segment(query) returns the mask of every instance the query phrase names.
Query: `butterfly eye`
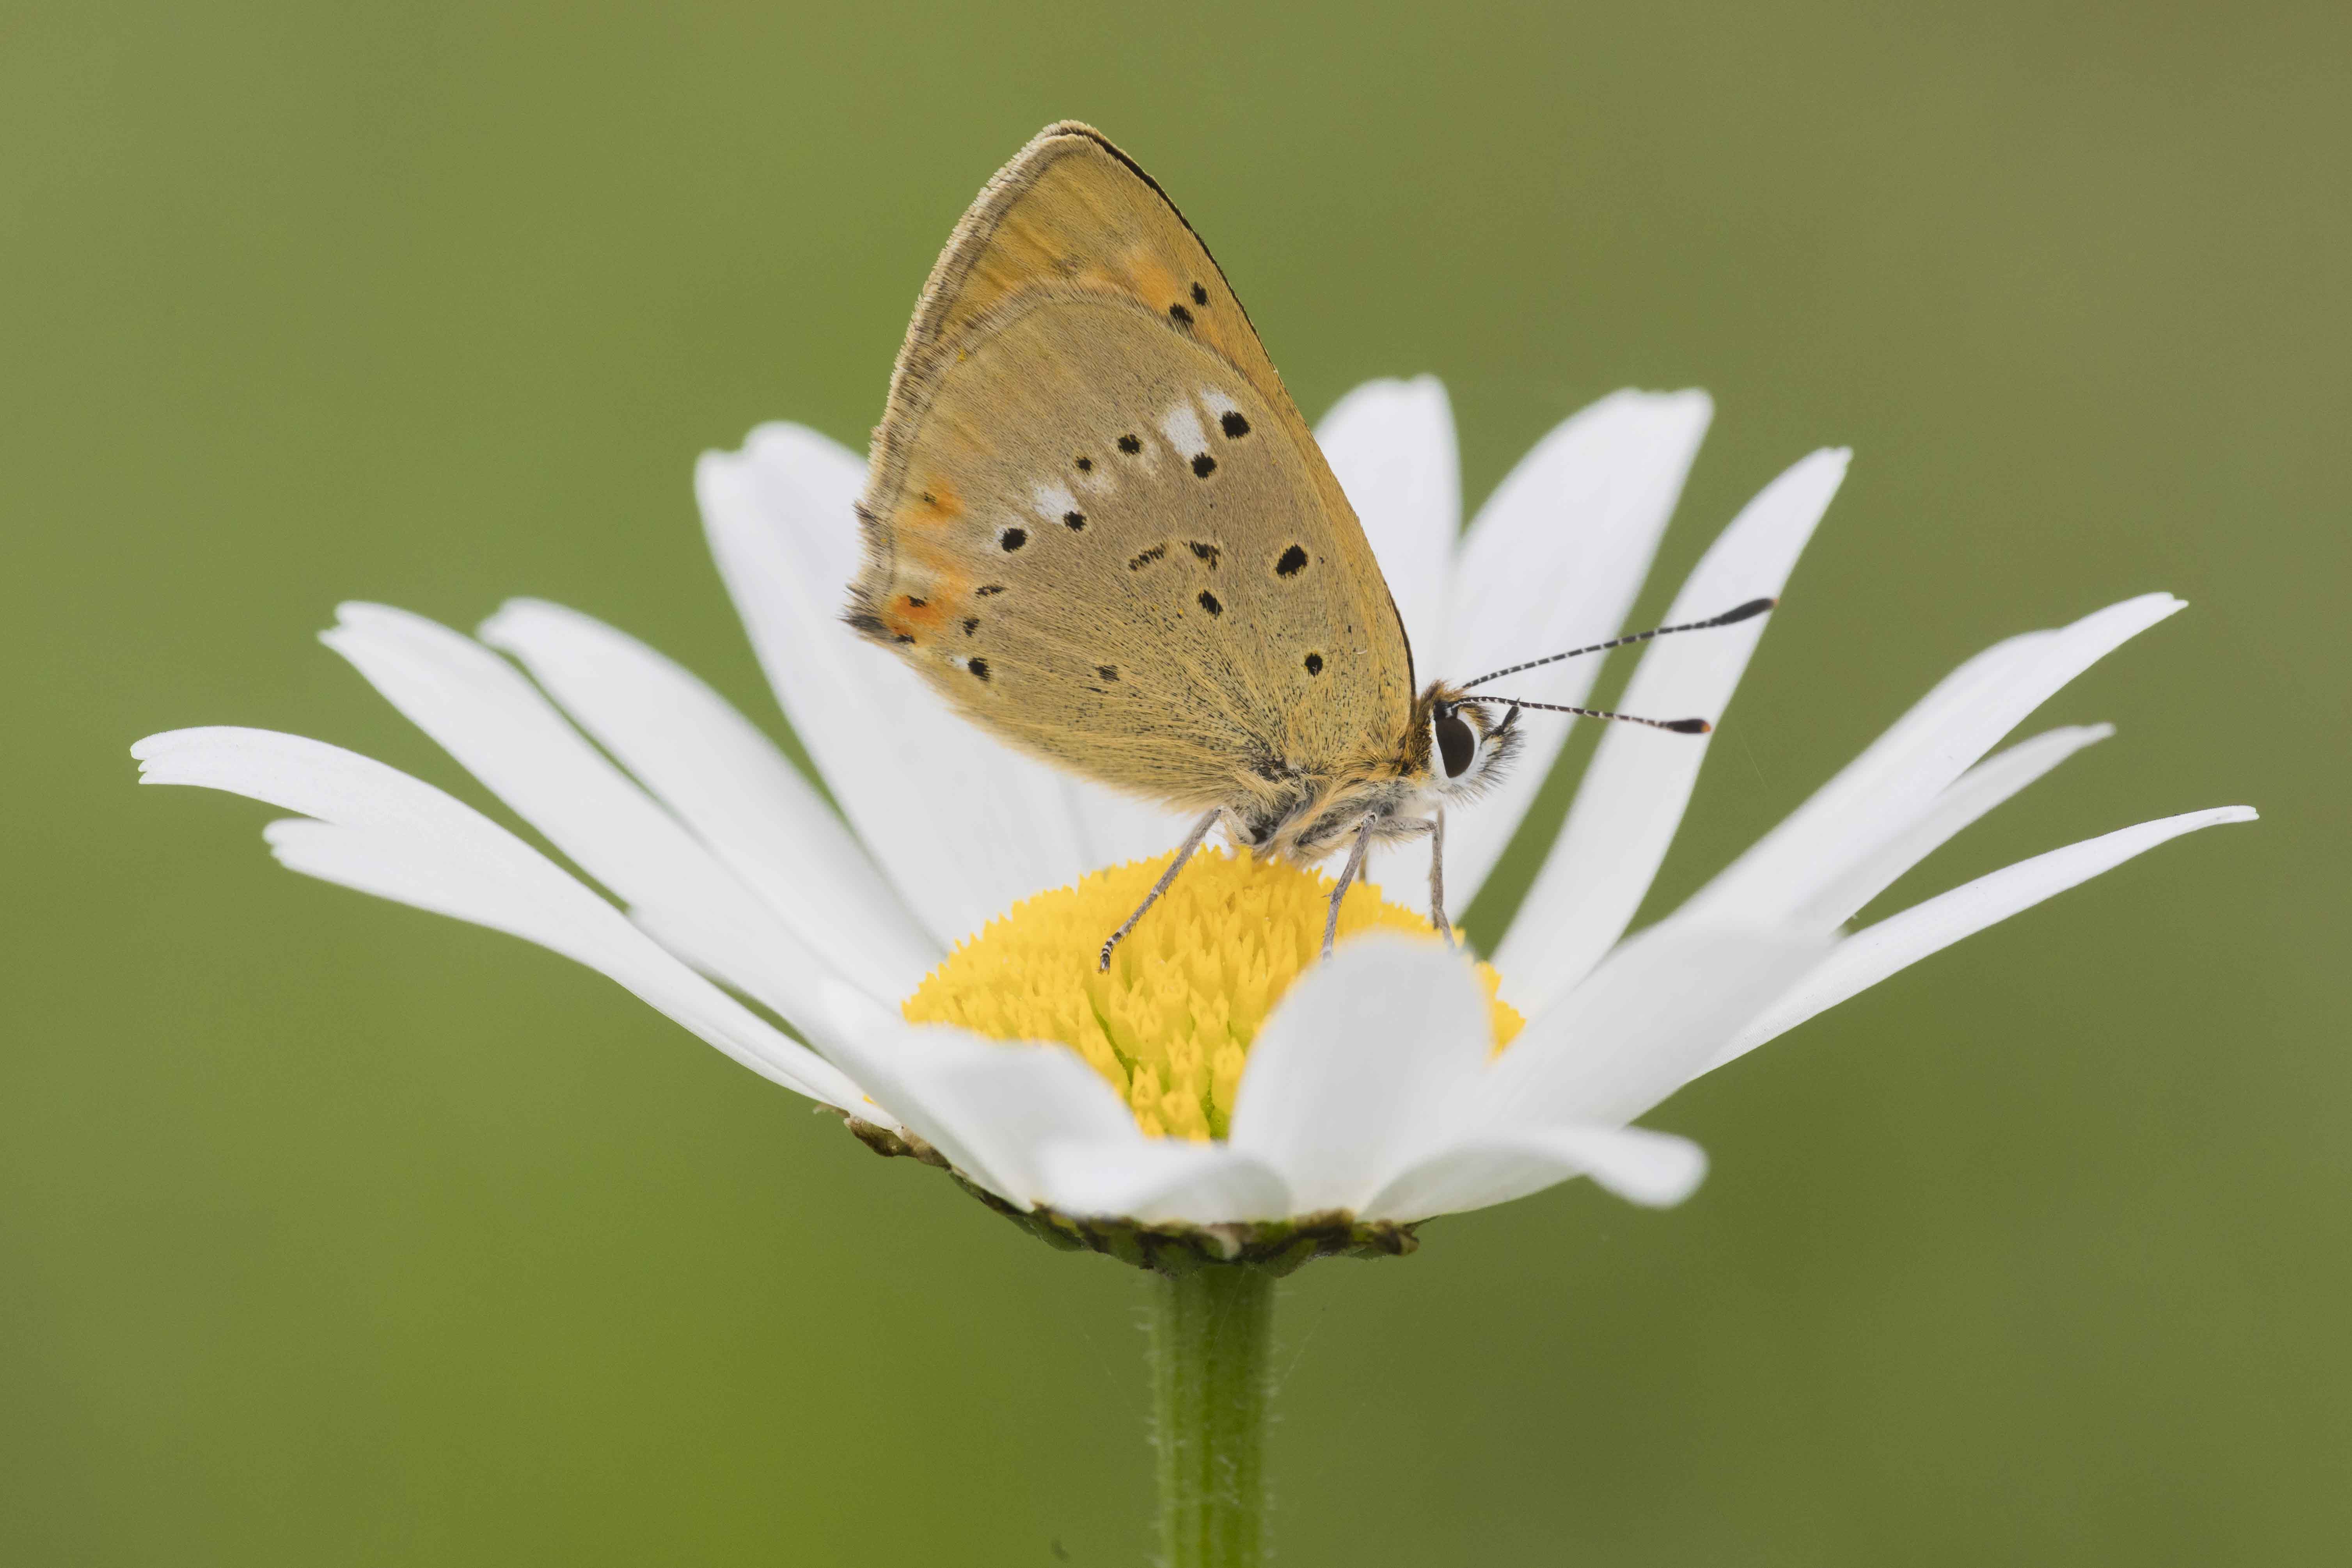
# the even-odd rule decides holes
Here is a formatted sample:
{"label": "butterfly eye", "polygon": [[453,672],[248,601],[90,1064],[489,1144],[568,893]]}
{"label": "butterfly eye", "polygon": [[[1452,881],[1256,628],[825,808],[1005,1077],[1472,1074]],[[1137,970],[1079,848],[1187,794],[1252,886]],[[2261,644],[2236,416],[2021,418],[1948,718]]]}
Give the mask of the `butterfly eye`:
{"label": "butterfly eye", "polygon": [[1433,721],[1433,728],[1439,746],[1445,773],[1449,779],[1460,777],[1470,766],[1476,749],[1475,738],[1469,725],[1452,710],[1436,713]]}

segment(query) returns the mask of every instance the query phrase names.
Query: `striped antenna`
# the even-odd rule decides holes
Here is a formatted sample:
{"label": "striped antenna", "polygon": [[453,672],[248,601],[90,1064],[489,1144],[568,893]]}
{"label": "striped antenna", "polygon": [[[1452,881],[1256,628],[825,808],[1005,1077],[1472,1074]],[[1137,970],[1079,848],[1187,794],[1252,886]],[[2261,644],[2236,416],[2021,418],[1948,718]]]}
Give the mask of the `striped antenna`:
{"label": "striped antenna", "polygon": [[[1776,598],[1756,598],[1721,614],[1706,619],[1638,632],[1491,672],[1462,685],[1458,689],[1469,690],[1494,679],[1570,658],[1645,642],[1659,637],[1729,626],[1773,609],[1779,602]],[[1601,713],[1601,717],[1621,718],[1624,716]],[[1545,707],[1541,704],[1525,703],[1528,707]],[[1584,710],[1562,710],[1588,713]]]}
{"label": "striped antenna", "polygon": [[1682,734],[1703,734],[1710,732],[1713,726],[1705,719],[1692,718],[1666,721],[1612,711],[1512,699],[1499,696],[1481,696],[1476,701],[1509,703],[1513,710],[1497,728],[1509,728],[1518,708],[1531,709],[1643,725]]}

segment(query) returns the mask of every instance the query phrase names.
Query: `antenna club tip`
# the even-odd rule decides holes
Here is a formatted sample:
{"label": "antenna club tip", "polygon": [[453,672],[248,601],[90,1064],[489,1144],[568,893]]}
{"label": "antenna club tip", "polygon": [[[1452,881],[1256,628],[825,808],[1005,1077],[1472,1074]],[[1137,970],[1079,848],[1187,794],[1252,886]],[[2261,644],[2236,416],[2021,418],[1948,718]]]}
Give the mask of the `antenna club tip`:
{"label": "antenna club tip", "polygon": [[1735,624],[1775,609],[1780,601],[1777,596],[1755,598],[1717,617],[1717,624],[1720,626]]}
{"label": "antenna club tip", "polygon": [[1697,718],[1688,718],[1666,722],[1663,727],[1674,732],[1685,734],[1704,734],[1711,732],[1714,727],[1708,721]]}

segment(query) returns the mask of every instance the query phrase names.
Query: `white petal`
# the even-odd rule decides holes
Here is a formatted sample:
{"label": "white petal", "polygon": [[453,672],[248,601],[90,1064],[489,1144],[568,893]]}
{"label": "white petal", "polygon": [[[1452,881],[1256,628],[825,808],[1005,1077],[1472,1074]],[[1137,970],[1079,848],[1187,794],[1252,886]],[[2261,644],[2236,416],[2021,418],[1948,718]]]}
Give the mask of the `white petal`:
{"label": "white petal", "polygon": [[483,641],[513,653],[578,722],[654,793],[770,906],[799,939],[842,973],[880,997],[909,994],[940,955],[835,813],[766,737],[696,677],[645,645],[583,614],[543,602],[516,599],[482,626]]}
{"label": "white petal", "polygon": [[755,499],[766,513],[762,521],[782,531],[794,565],[803,568],[824,593],[842,594],[857,571],[861,555],[854,508],[866,479],[866,461],[856,452],[815,430],[789,422],[771,422],[753,428],[740,453],[706,453],[698,468],[715,458],[744,468],[736,477],[759,487],[763,493]]}
{"label": "white petal", "polygon": [[1067,1142],[1108,1145],[1144,1140],[1129,1111],[1110,1087],[1074,1052],[1060,1045],[1003,1043],[952,1027],[908,1026],[847,987],[837,984],[827,993],[833,1000],[825,1044],[828,1053],[865,1084],[873,1098],[934,1146],[967,1176],[1015,1205],[1030,1207],[1048,1196],[1038,1156],[1047,1145]]}
{"label": "white petal", "polygon": [[[1578,413],[1542,439],[1499,486],[1469,527],[1455,567],[1446,636],[1447,663],[1423,662],[1419,678],[1461,680],[1619,634],[1625,624],[1711,417],[1712,404],[1704,393],[1650,394],[1624,390]],[[1467,909],[1533,801],[1569,733],[1566,715],[1530,715],[1520,755],[1509,775],[1473,807],[1449,813],[1445,867],[1450,901]],[[1510,695],[1573,705],[1584,702],[1605,656],[1588,656],[1496,685]],[[1426,879],[1424,848],[1395,854],[1396,876]]]}
{"label": "white petal", "polygon": [[2037,707],[2107,652],[2184,606],[2168,594],[2151,594],[2109,606],[2059,630],[2012,639],[1971,660],[1691,900],[1689,911],[1713,921],[1780,921],[1928,812],[1938,795]]}
{"label": "white petal", "polygon": [[1238,1091],[1229,1135],[1232,1144],[1279,1171],[1301,1212],[1355,1208],[1438,1132],[1438,1119],[1465,1085],[1483,1073],[1495,1038],[1486,998],[1465,956],[1433,942],[1391,935],[1360,937],[1305,974],[1281,1001],[1252,1046]]}
{"label": "white petal", "polygon": [[2137,826],[2063,847],[1990,874],[1864,929],[1838,944],[1827,958],[1761,1013],[1700,1070],[1709,1072],[1927,956],[2177,837],[2214,825],[2256,820],[2252,807],[2232,806],[2189,813]]}
{"label": "white petal", "polygon": [[1518,1132],[1463,1142],[1412,1166],[1371,1200],[1365,1216],[1409,1222],[1441,1214],[1464,1212],[1526,1196],[1577,1175],[1587,1175],[1614,1194],[1644,1206],[1667,1207],[1685,1200],[1704,1178],[1707,1162],[1703,1149],[1686,1139],[1638,1128],[1567,1127]]}
{"label": "white petal", "polygon": [[2040,734],[1970,769],[1933,800],[1907,826],[1831,879],[1792,914],[1794,924],[1824,931],[1842,924],[1903,875],[1958,833],[2085,747],[2113,735],[2111,724],[2063,728]]}
{"label": "white petal", "polygon": [[279,859],[296,870],[521,937],[596,969],[741,1064],[786,1087],[835,1107],[856,1107],[863,1095],[839,1070],[765,1024],[638,931],[613,908],[504,829],[441,792],[370,759],[312,740],[261,731],[220,728],[175,731],[149,737],[134,746],[144,783],[195,785],[242,795],[320,819],[273,824],[267,834]]}
{"label": "white petal", "polygon": [[1223,1143],[1138,1137],[1111,1143],[1055,1143],[1043,1150],[1040,1158],[1046,1204],[1075,1215],[1130,1218],[1149,1224],[1182,1223],[1203,1225],[1282,1219],[1301,1212],[1277,1173],[1263,1161]]}
{"label": "white petal", "polygon": [[[1646,894],[1682,817],[1710,739],[1613,723],[1599,744],[1565,824],[1496,957],[1509,995],[1528,1013],[1540,1012],[1582,979],[1622,933]],[[1767,486],[1717,539],[1685,582],[1668,614],[1669,622],[1701,618],[1758,597],[1777,596],[1844,475],[1849,453],[1826,449],[1808,456]],[[1769,617],[1759,617],[1724,628],[1650,644],[1622,699],[1622,710],[1652,717],[1719,719]]]}
{"label": "white petal", "polygon": [[1174,813],[1158,803],[1126,796],[1109,788],[1073,775],[1059,778],[1089,869],[1163,855],[1177,847],[1198,818]]}
{"label": "white petal", "polygon": [[1685,1083],[1744,1025],[1820,963],[1830,945],[1827,939],[1784,931],[1710,929],[1673,921],[1644,931],[1622,946],[1561,1004],[1533,1020],[1486,1073],[1456,1124],[1455,1137],[1468,1141],[1493,1131],[1587,1124],[1620,1125],[1642,1114]]}
{"label": "white petal", "polygon": [[1445,652],[1446,617],[1452,565],[1460,529],[1460,483],[1454,426],[1443,384],[1433,375],[1406,380],[1378,380],[1357,387],[1333,406],[1316,429],[1317,441],[1358,515],[1402,619],[1422,679],[1451,668]]}
{"label": "white petal", "polygon": [[[822,1055],[830,1058],[833,1045],[821,1007],[811,1003],[811,994],[830,985],[846,984],[818,970],[798,978],[785,994],[765,979],[776,967],[763,934],[727,917],[697,908],[661,908],[639,906],[625,911],[631,925],[701,973],[745,995],[791,1022],[793,1027]],[[892,1119],[869,1101],[857,1113],[889,1125]]]}
{"label": "white petal", "polygon": [[723,978],[800,1023],[814,1007],[813,984],[824,969],[823,962],[699,842],[592,747],[519,672],[486,647],[430,620],[384,606],[353,604],[340,606],[341,622],[320,638],[352,662],[394,706],[583,869],[634,907],[685,913],[735,928],[745,939],[736,949],[753,967],[724,972]]}
{"label": "white petal", "polygon": [[851,824],[936,942],[950,945],[1031,892],[1071,881],[1097,863],[1085,837],[1088,813],[1054,770],[1019,756],[953,714],[898,659],[855,637],[838,619],[856,552],[852,501],[863,475],[856,458],[808,431],[770,425],[755,430],[740,453],[705,453],[697,468],[697,490],[715,556],[779,700]]}

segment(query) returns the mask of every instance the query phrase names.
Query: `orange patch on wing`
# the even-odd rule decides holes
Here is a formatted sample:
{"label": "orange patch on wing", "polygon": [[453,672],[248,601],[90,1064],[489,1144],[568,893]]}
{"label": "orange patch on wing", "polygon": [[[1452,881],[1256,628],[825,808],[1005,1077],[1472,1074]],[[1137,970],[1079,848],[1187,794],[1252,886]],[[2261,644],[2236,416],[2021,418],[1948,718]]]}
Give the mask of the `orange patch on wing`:
{"label": "orange patch on wing", "polygon": [[899,587],[884,606],[882,618],[897,636],[940,631],[961,613],[971,584],[968,575],[955,567],[943,552],[909,543],[908,570],[898,577]]}
{"label": "orange patch on wing", "polygon": [[1172,305],[1181,304],[1190,309],[1189,290],[1192,279],[1179,277],[1161,264],[1160,259],[1147,249],[1139,248],[1129,252],[1120,260],[1137,293],[1154,311],[1165,311]]}
{"label": "orange patch on wing", "polygon": [[942,477],[934,477],[926,482],[918,493],[914,510],[915,521],[936,522],[950,521],[961,515],[964,510],[961,496],[950,481]]}
{"label": "orange patch on wing", "polygon": [[960,610],[970,596],[971,580],[965,574],[950,569],[942,569],[934,576],[932,603],[941,607],[941,614],[953,614]]}
{"label": "orange patch on wing", "polygon": [[948,605],[934,594],[898,595],[892,602],[889,615],[885,617],[896,634],[902,635],[916,630],[937,630],[948,613]]}

